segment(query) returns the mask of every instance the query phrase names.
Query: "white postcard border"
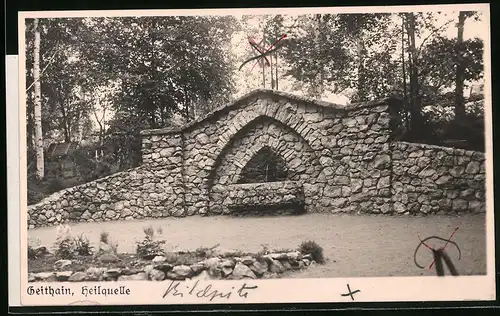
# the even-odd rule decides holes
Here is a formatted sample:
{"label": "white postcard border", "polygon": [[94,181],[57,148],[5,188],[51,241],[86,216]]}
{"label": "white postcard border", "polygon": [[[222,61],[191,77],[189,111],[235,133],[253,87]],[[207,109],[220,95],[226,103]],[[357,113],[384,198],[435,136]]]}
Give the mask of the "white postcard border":
{"label": "white postcard border", "polygon": [[[347,291],[346,285],[350,284],[352,290],[358,289],[362,292],[355,294],[355,302],[430,301],[494,300],[496,294],[495,279],[493,181],[491,94],[491,60],[489,31],[489,27],[484,30],[489,35],[485,43],[485,107],[486,159],[486,224],[487,272],[486,276],[432,277],[339,278],[307,279],[291,279],[239,281],[203,281],[202,288],[210,284],[213,288],[226,293],[237,290],[245,283],[258,286],[258,290],[250,290],[247,298],[239,298],[236,293],[226,300],[200,300],[196,295],[172,296],[162,297],[171,281],[155,282],[150,281],[77,283],[61,282],[52,285],[70,288],[75,296],[57,297],[28,295],[28,286],[45,286],[49,283],[27,283],[27,273],[20,273],[20,296],[23,305],[66,305],[79,301],[88,301],[104,305],[153,304],[252,303],[348,302],[352,302],[351,297],[339,296]],[[102,11],[70,11],[19,12],[19,74],[25,74],[25,45],[24,18],[103,16],[124,16],[232,14],[237,15],[260,14],[302,14],[315,12],[319,9],[324,13],[431,11],[450,11],[463,10],[482,11],[489,22],[489,4],[465,4],[463,5],[441,5],[382,7],[281,8],[248,9],[150,10]],[[19,206],[26,205],[27,197],[26,167],[19,170],[20,180],[19,205],[13,202],[9,203],[9,219],[15,211],[20,215],[20,249],[27,249],[27,212]],[[21,148],[26,148],[26,126],[25,122],[26,114],[25,76],[19,76],[19,146],[18,150],[20,166],[26,166],[26,152]],[[81,295],[81,289],[85,286],[95,287],[126,286],[131,290],[131,296],[100,296],[86,297]],[[20,271],[27,271],[27,251],[21,251]],[[192,281],[180,282],[181,286],[194,286]],[[14,260],[11,256],[11,266]]]}

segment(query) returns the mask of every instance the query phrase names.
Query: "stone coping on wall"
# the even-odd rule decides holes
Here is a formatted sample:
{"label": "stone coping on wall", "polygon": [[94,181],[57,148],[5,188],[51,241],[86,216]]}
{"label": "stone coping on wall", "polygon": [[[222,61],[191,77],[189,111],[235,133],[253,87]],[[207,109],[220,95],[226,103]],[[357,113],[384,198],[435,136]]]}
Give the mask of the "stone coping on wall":
{"label": "stone coping on wall", "polygon": [[179,128],[170,127],[157,129],[150,129],[141,131],[140,134],[144,136],[150,135],[179,134],[187,130],[196,126],[200,123],[212,117],[223,114],[240,105],[247,100],[260,96],[275,97],[279,97],[295,101],[302,102],[320,107],[326,109],[347,112],[354,110],[381,105],[390,102],[391,98],[384,98],[377,100],[344,105],[323,101],[301,96],[281,91],[266,89],[256,89],[231,102],[218,107],[206,115],[192,121]]}

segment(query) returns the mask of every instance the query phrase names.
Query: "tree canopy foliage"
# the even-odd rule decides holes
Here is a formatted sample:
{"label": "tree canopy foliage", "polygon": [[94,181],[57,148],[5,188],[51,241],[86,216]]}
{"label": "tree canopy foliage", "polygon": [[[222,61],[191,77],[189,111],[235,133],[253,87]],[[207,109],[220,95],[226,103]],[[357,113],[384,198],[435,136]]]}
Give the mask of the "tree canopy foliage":
{"label": "tree canopy foliage", "polygon": [[[462,140],[460,147],[484,151],[484,127],[477,123],[484,121],[481,113],[469,107],[478,108],[477,100],[464,100],[464,85],[481,84],[484,73],[484,44],[481,38],[463,39],[464,22],[468,19],[479,19],[477,12],[456,12],[456,16],[444,18],[441,13],[410,13],[392,14],[317,14],[294,19],[286,25],[292,34],[287,46],[281,52],[287,75],[298,81],[305,91],[315,97],[320,97],[328,90],[336,94],[349,94],[352,102],[362,101],[393,96],[401,100],[400,135],[395,135],[400,139],[444,145],[450,140]],[[455,117],[443,116],[436,117],[443,107],[455,108]],[[458,36],[451,38],[443,31],[455,25]],[[450,91],[455,91],[455,99],[450,104]]]}

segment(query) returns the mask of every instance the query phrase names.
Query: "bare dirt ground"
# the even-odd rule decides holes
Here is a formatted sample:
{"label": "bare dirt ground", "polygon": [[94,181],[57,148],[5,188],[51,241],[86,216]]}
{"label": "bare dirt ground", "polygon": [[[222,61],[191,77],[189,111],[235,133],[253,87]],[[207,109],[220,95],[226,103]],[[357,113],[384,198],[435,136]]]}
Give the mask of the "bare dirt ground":
{"label": "bare dirt ground", "polygon": [[[456,227],[460,227],[452,239],[461,247],[462,257],[457,261],[457,251],[451,244],[446,248],[461,275],[471,275],[486,274],[486,238],[484,214],[468,215],[457,217],[435,215],[426,217],[369,215],[308,214],[300,216],[259,217],[195,217],[92,223],[75,223],[71,225],[73,236],[83,234],[97,247],[101,231],[107,231],[111,240],[118,243],[118,251],[131,253],[135,252],[136,243],[144,238],[143,228],[151,226],[156,230],[159,239],[164,239],[170,250],[194,250],[202,246],[210,247],[219,243],[221,251],[239,250],[247,252],[258,252],[264,243],[269,249],[296,248],[302,241],[313,240],[323,247],[327,262],[287,276],[293,278],[417,276],[424,275],[435,275],[434,270],[422,269],[415,266],[413,259],[413,253],[419,242],[418,236],[423,238],[434,235],[447,239]],[[29,230],[29,243],[33,245],[44,245],[50,250],[57,237],[56,226]],[[432,263],[432,253],[422,246],[417,258],[422,265]],[[443,246],[444,242],[430,240],[429,244],[436,247]]]}

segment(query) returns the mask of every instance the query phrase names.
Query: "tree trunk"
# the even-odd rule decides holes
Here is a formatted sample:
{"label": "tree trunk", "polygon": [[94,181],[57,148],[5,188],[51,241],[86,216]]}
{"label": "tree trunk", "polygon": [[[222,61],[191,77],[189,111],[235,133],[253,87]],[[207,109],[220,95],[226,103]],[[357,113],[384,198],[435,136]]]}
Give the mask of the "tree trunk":
{"label": "tree trunk", "polygon": [[62,104],[60,105],[63,122],[64,141],[66,142],[70,142],[70,136],[68,120],[65,108],[64,101],[60,99],[59,102]]}
{"label": "tree trunk", "polygon": [[[463,95],[464,89],[464,76],[465,68],[462,61],[460,59],[457,64],[456,71],[456,82],[455,99],[455,121],[458,123],[463,122],[465,117],[465,104]],[[457,28],[458,31],[457,36],[457,45],[460,46],[463,42],[464,24],[466,17],[465,12],[461,11],[459,14]]]}
{"label": "tree trunk", "polygon": [[275,53],[275,69],[276,81],[275,79],[276,85],[276,90],[279,90],[278,83],[278,55],[276,51]]}
{"label": "tree trunk", "polygon": [[401,56],[402,62],[402,66],[403,88],[403,106],[404,112],[405,126],[406,132],[410,129],[408,117],[408,108],[407,99],[408,101],[407,92],[407,86],[406,75],[407,77],[406,70],[405,59],[404,54],[405,56],[405,52],[404,45],[405,47],[404,36],[405,32],[404,31],[405,21],[404,16],[401,16],[402,20],[401,39],[401,45],[402,51]]}
{"label": "tree trunk", "polygon": [[422,127],[422,118],[420,106],[419,89],[417,74],[417,58],[415,40],[415,17],[413,13],[407,13],[407,28],[409,44],[409,60],[410,90],[409,94],[410,98],[411,127],[412,140],[415,140],[417,134]]}
{"label": "tree trunk", "polygon": [[41,181],[44,177],[45,172],[44,165],[44,148],[43,143],[42,122],[41,115],[42,117],[41,104],[41,94],[40,71],[40,32],[38,24],[38,19],[34,18],[34,30],[35,34],[34,45],[34,62],[33,66],[34,68],[33,72],[34,86],[35,95],[34,96],[34,109],[35,131],[36,160],[37,178]]}
{"label": "tree trunk", "polygon": [[273,59],[272,55],[269,56],[270,64],[270,69],[271,85],[271,89],[274,89],[275,87],[274,77],[273,70],[274,69],[273,66]]}
{"label": "tree trunk", "polygon": [[263,59],[261,60],[262,62],[262,79],[263,87],[265,90],[265,63]]}
{"label": "tree trunk", "polygon": [[27,128],[26,130],[27,138],[27,160],[29,164],[35,161],[35,157],[34,152],[35,154],[34,133],[34,126],[33,105],[34,95],[33,90],[27,91],[27,120],[26,124]]}
{"label": "tree trunk", "polygon": [[[315,79],[316,83],[316,87],[313,87],[314,95],[315,98],[319,99],[323,93],[324,92],[323,79],[323,75],[324,69],[320,59],[318,58],[316,61],[316,65],[319,69],[318,75]],[[321,14],[318,14],[315,16],[316,20],[316,29],[315,40],[316,50],[317,52],[321,52],[321,46],[323,38],[322,37],[322,31]]]}
{"label": "tree trunk", "polygon": [[[85,120],[87,116],[85,110],[84,111],[83,109],[79,111],[78,119],[77,123],[78,123],[76,140],[79,144],[82,141],[83,137],[83,132]],[[87,93],[83,88],[82,91],[83,89],[82,97],[83,95],[83,100],[84,108],[88,107],[87,106]]]}
{"label": "tree trunk", "polygon": [[358,60],[358,80],[357,84],[358,92],[358,101],[366,101],[367,97],[366,92],[366,76],[364,66],[364,56],[365,52],[366,52],[361,34],[358,33],[356,36],[356,40]]}

